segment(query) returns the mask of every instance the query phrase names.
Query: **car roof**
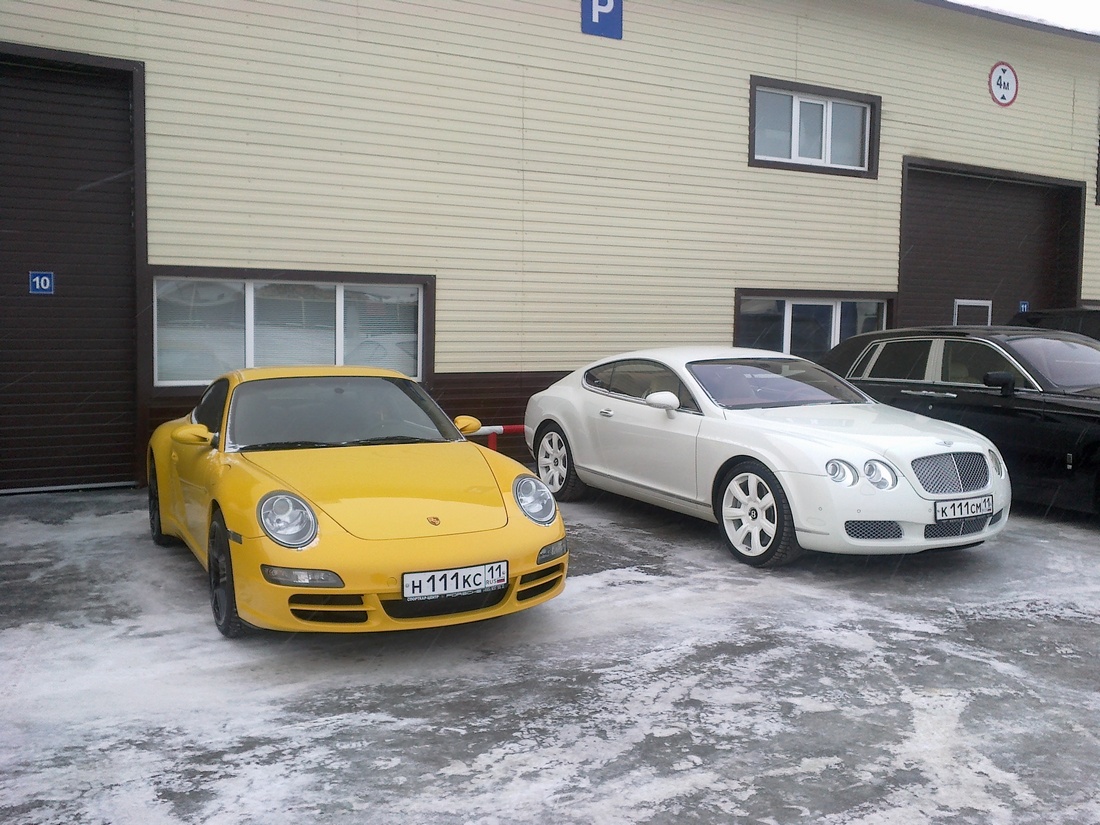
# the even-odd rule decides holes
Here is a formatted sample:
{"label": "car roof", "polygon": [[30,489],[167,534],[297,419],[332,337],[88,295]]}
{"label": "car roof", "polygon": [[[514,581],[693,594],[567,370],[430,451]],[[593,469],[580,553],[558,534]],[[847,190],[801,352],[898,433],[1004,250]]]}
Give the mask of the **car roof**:
{"label": "car roof", "polygon": [[1054,338],[1090,341],[1088,337],[1078,333],[1062,330],[1025,326],[1001,325],[975,325],[969,326],[933,325],[929,326],[897,328],[861,334],[846,340],[858,340],[866,342],[888,338],[935,336],[1005,341],[1015,338]]}
{"label": "car roof", "polygon": [[709,345],[697,346],[684,345],[643,349],[610,355],[593,362],[583,369],[589,369],[596,366],[622,360],[656,360],[670,365],[681,366],[697,361],[724,359],[760,358],[795,359],[799,357],[780,352],[763,349]]}
{"label": "car roof", "polygon": [[315,377],[350,377],[354,376],[373,377],[394,377],[409,378],[403,374],[387,368],[353,365],[340,366],[328,365],[284,365],[246,368],[227,373],[236,383],[276,378]]}

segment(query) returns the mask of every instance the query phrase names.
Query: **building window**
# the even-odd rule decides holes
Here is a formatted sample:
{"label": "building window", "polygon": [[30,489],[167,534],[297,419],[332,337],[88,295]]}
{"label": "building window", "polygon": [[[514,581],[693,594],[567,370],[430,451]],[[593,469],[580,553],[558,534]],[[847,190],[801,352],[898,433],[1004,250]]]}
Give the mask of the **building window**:
{"label": "building window", "polygon": [[154,373],[156,386],[185,386],[203,384],[232,369],[255,366],[317,364],[347,364],[379,366],[394,369],[415,378],[421,378],[423,294],[420,286],[240,281],[162,278],[155,280],[154,321]]}
{"label": "building window", "polygon": [[884,300],[865,299],[795,298],[761,297],[742,297],[735,325],[737,345],[783,352],[814,360],[842,341],[856,334],[885,329],[886,305]]}
{"label": "building window", "polygon": [[806,170],[877,178],[878,121],[882,98],[756,77],[750,81],[750,165]]}

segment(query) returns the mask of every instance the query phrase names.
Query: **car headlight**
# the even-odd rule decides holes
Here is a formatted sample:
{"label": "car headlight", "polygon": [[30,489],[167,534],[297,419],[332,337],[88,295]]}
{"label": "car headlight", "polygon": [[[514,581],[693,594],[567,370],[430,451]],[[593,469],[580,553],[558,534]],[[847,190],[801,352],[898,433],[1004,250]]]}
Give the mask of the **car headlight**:
{"label": "car headlight", "polygon": [[826,473],[834,482],[848,486],[853,486],[858,480],[858,474],[853,466],[842,460],[836,459],[832,459],[827,462],[825,466]]}
{"label": "car headlight", "polygon": [[1006,476],[1006,472],[1004,464],[996,450],[990,449],[988,453],[994,472],[999,478],[1003,478]]}
{"label": "car headlight", "polygon": [[866,462],[864,466],[864,473],[869,483],[880,490],[887,490],[892,489],[897,486],[898,478],[894,470],[886,463],[876,459],[873,459]]}
{"label": "car headlight", "polygon": [[518,476],[513,483],[513,494],[517,503],[525,515],[537,523],[544,525],[550,524],[556,516],[556,503],[551,492],[543,482],[534,476]]}
{"label": "car headlight", "polygon": [[257,508],[258,518],[263,530],[273,541],[288,548],[299,549],[313,541],[317,533],[317,520],[309,505],[297,496],[286,492],[274,492],[262,498]]}

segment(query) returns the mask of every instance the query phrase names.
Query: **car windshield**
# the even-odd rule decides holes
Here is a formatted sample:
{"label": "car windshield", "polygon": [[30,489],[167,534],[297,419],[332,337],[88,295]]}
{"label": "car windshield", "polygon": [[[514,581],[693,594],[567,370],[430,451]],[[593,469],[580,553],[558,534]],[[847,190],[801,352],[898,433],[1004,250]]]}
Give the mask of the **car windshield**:
{"label": "car windshield", "polygon": [[688,365],[688,369],[715,403],[722,407],[733,409],[841,403],[868,403],[868,398],[852,386],[811,362],[796,358],[746,358],[694,362]]}
{"label": "car windshield", "polygon": [[1056,389],[1069,393],[1092,389],[1100,387],[1100,342],[1089,340],[1069,340],[1053,338],[1021,336],[1007,339],[1014,350],[1048,381]]}
{"label": "car windshield", "polygon": [[280,449],[448,441],[462,438],[455,425],[416,382],[401,378],[361,376],[278,377],[247,382],[237,387],[231,401],[228,425],[228,448],[241,450]]}

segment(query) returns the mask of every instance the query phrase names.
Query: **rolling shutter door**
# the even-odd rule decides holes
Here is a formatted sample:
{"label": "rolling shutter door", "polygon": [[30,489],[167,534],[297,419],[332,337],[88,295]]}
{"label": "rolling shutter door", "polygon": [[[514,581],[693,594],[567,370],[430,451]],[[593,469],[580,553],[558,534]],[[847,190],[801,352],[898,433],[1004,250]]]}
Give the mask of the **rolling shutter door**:
{"label": "rolling shutter door", "polygon": [[[130,483],[134,481],[135,429],[135,250],[133,222],[133,162],[130,80],[120,73],[74,68],[60,69],[0,62],[0,408],[0,492]],[[52,272],[52,295],[44,278],[32,283],[31,272]]]}

